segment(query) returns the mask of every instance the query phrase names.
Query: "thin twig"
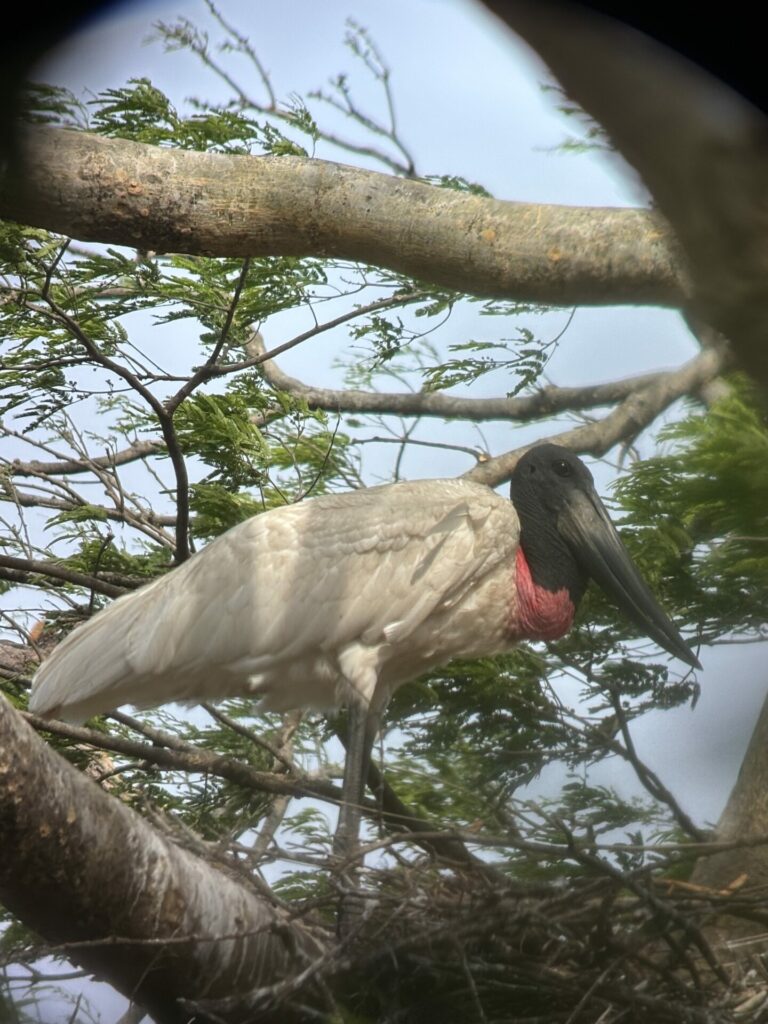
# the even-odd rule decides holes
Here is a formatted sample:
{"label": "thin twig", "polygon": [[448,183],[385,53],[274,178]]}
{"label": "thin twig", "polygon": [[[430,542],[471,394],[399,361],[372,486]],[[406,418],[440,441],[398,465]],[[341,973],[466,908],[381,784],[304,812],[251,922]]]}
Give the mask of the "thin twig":
{"label": "thin twig", "polygon": [[204,364],[196,370],[193,374],[176,393],[165,401],[164,406],[168,415],[172,417],[179,406],[187,398],[202,384],[222,370],[227,373],[233,372],[231,364],[221,367],[217,366],[218,360],[226,343],[241,295],[246,282],[251,263],[250,258],[245,258],[243,262],[238,280],[218,339],[210,355]]}
{"label": "thin twig", "polygon": [[44,291],[42,296],[49,309],[29,304],[29,308],[50,317],[66,327],[80,343],[93,361],[122,379],[147,403],[157,418],[175,474],[177,502],[176,561],[180,563],[186,560],[190,554],[189,535],[189,483],[185,460],[178,441],[171,417],[167,414],[163,404],[139,379],[134,373],[104,354],[82,328],[79,323],[57,304],[48,292]]}
{"label": "thin twig", "polygon": [[200,706],[212,717],[248,740],[271,754],[273,758],[281,764],[292,774],[297,776],[301,774],[296,765],[277,748],[255,732],[222,711],[214,705],[203,701]]}
{"label": "thin twig", "polygon": [[612,706],[624,740],[623,756],[632,765],[640,782],[653,798],[663,803],[667,806],[682,829],[695,840],[700,843],[707,843],[707,833],[698,827],[681,807],[674,796],[651,769],[639,758],[632,738],[627,719],[618,691],[612,687],[609,691]]}

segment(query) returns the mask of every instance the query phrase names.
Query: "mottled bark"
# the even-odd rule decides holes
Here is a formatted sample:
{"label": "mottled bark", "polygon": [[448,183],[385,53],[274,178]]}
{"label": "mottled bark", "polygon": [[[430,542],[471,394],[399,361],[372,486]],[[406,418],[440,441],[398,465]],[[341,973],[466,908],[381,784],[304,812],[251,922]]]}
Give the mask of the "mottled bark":
{"label": "mottled bark", "polygon": [[[299,973],[322,950],[319,941],[296,923],[289,923],[269,900],[241,880],[170,842],[132,811],[75,770],[41,740],[4,699],[0,698],[0,899],[6,907],[53,944],[76,944],[67,950],[69,956],[145,1007],[159,1022],[177,1024],[194,1018],[178,1000],[201,1001],[235,996]],[[290,1012],[284,1008],[274,1019],[292,1020]],[[228,1020],[242,1020],[244,1014],[233,1012]]]}
{"label": "mottled bark", "polygon": [[676,306],[684,303],[687,284],[675,242],[663,220],[651,212],[629,209],[571,207],[498,201],[325,161],[292,157],[245,157],[182,151],[47,127],[29,129],[24,137],[25,168],[22,180],[0,186],[0,216],[87,240],[149,249],[232,257],[269,255],[322,256],[359,260],[474,294],[556,305],[633,303]]}

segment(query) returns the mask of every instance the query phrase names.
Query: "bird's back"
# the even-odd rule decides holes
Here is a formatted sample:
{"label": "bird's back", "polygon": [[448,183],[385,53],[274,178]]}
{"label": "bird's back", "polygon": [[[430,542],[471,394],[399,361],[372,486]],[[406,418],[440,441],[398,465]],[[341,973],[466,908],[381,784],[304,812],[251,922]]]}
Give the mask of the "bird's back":
{"label": "bird's back", "polygon": [[514,556],[520,533],[513,505],[486,487],[459,480],[435,480],[390,485],[313,499],[258,515],[227,532],[183,565],[153,583],[118,600],[73,632],[37,670],[30,707],[34,712],[78,720],[122,704],[155,705],[175,700],[199,701],[252,692],[260,696],[265,707],[328,706],[351,695],[369,701],[379,678],[391,689],[434,663],[502,647],[506,607],[489,607],[514,600]]}

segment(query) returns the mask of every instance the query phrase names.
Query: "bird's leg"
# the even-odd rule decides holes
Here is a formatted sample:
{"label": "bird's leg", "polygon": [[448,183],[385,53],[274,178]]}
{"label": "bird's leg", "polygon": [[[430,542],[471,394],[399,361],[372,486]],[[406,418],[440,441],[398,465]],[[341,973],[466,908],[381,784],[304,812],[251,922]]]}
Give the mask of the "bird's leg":
{"label": "bird's leg", "polygon": [[[367,706],[353,701],[348,709],[348,738],[342,790],[342,801],[333,846],[334,857],[341,865],[339,880],[343,889],[351,889],[355,886],[358,867],[356,856],[358,850],[363,801],[372,746],[379,726],[380,715]],[[352,895],[347,894],[342,896],[338,914],[338,935],[343,938],[350,933],[362,910],[362,902]]]}
{"label": "bird's leg", "polygon": [[356,853],[358,846],[363,801],[371,752],[378,726],[380,716],[369,707],[357,702],[352,702],[348,710],[347,747],[342,789],[342,800],[333,847],[335,857],[346,861]]}

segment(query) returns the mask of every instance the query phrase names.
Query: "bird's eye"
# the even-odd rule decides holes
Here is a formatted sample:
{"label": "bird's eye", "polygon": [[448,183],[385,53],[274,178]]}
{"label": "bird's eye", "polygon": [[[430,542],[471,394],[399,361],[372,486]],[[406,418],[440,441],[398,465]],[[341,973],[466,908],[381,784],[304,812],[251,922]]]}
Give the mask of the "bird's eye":
{"label": "bird's eye", "polygon": [[562,477],[566,477],[571,475],[571,466],[564,460],[558,460],[552,463],[552,468],[556,474]]}
{"label": "bird's eye", "polygon": [[528,466],[529,474],[531,474],[535,473],[536,469],[535,465],[532,464]]}

